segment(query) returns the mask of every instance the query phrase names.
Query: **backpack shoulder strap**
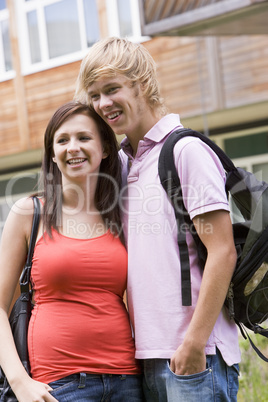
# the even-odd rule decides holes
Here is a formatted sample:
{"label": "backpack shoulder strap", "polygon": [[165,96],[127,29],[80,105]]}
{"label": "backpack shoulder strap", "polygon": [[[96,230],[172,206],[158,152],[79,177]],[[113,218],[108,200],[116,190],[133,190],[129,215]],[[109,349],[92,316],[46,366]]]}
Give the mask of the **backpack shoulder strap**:
{"label": "backpack shoulder strap", "polygon": [[[223,151],[212,141],[204,135],[194,130],[182,128],[174,131],[166,140],[161,150],[159,158],[158,170],[161,183],[172,203],[174,210],[178,229],[177,240],[179,248],[181,267],[181,282],[182,304],[184,306],[191,306],[191,289],[190,266],[188,248],[186,241],[186,232],[185,230],[186,224],[192,228],[191,232],[198,246],[201,243],[196,232],[195,232],[188,213],[184,205],[183,201],[181,185],[176,166],[174,161],[173,150],[176,143],[183,137],[192,136],[200,139],[213,149],[213,151],[217,154],[223,165],[224,169],[228,172],[236,171],[236,168],[233,163]],[[206,258],[204,253],[204,249],[202,249],[203,259],[203,263]]]}
{"label": "backpack shoulder strap", "polygon": [[[184,137],[190,136],[195,137],[200,139],[208,145],[217,155],[221,161],[222,164],[225,170],[228,172],[232,170],[236,170],[236,168],[232,161],[221,148],[208,137],[201,133],[197,131],[187,128],[181,128],[183,129],[178,129],[171,133],[170,135],[165,142],[163,146],[168,147],[172,144],[173,144],[173,148],[177,141]],[[165,145],[168,144],[170,145]]]}
{"label": "backpack shoulder strap", "polygon": [[175,145],[180,138],[184,130],[177,130],[171,134],[165,142],[160,153],[158,167],[158,171],[161,183],[169,198],[173,206],[178,228],[177,235],[177,239],[179,250],[181,266],[181,283],[182,305],[185,306],[190,306],[192,301],[191,298],[191,289],[190,266],[188,248],[186,241],[186,236],[185,227],[185,220],[187,213],[182,200],[182,193],[180,181],[174,161],[173,154],[173,150]]}

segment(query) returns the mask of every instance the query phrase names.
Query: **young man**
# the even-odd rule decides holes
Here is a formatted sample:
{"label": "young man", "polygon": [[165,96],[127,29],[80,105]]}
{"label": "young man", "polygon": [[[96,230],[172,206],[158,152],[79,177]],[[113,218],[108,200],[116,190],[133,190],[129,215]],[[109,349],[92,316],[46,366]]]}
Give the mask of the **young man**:
{"label": "young man", "polygon": [[229,208],[224,189],[225,174],[219,159],[201,140],[189,137],[177,142],[174,151],[175,160],[182,187],[184,204],[207,251],[208,255],[203,275],[200,269],[195,244],[190,232],[187,233],[191,270],[192,306],[184,307],[181,300],[180,265],[176,223],[173,209],[160,183],[158,172],[158,160],[161,147],[172,131],[182,126],[178,115],[166,113],[159,91],[154,61],[145,48],[124,39],[110,38],[99,41],[92,47],[82,63],[77,85],[76,97],[91,104],[99,115],[109,124],[116,134],[125,134],[126,138],[122,142],[123,177],[127,186],[123,196],[124,228],[127,240],[129,260],[128,283],[128,304],[135,335],[136,357],[142,359],[144,372],[144,392],[147,401],[236,401],[238,387],[238,364],[240,357],[236,325],[228,317],[223,305],[236,262],[236,253],[233,241]]}

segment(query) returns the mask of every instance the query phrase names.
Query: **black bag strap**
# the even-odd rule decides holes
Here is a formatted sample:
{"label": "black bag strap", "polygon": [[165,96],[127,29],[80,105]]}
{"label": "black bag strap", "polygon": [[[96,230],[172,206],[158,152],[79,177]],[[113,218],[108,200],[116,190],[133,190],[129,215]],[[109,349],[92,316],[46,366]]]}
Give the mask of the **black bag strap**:
{"label": "black bag strap", "polygon": [[173,136],[168,138],[163,147],[160,154],[158,167],[161,183],[168,195],[173,206],[177,223],[178,232],[177,233],[177,240],[179,248],[180,261],[181,265],[181,284],[182,306],[191,306],[191,290],[190,267],[188,249],[186,241],[186,232],[180,228],[185,228],[185,222],[184,205],[182,201],[182,191],[173,156],[173,148],[177,140],[177,136]]}
{"label": "black bag strap", "polygon": [[164,147],[168,143],[173,144],[173,148],[177,141],[184,137],[189,136],[195,137],[200,139],[210,147],[217,155],[221,161],[222,165],[227,172],[234,170],[235,172],[237,169],[231,160],[221,148],[208,137],[201,133],[197,131],[187,128],[183,128],[174,131],[170,135],[165,142],[163,146]]}
{"label": "black bag strap", "polygon": [[34,210],[32,228],[31,232],[30,241],[27,257],[27,259],[24,268],[20,277],[20,287],[21,293],[29,293],[30,289],[30,276],[32,263],[32,259],[35,245],[37,236],[40,219],[40,202],[38,198],[39,197],[34,196],[32,197],[34,204]]}
{"label": "black bag strap", "polygon": [[[254,343],[250,337],[244,325],[236,320],[235,319],[236,324],[237,324],[244,339],[248,339],[252,347],[259,357],[263,360],[268,363],[268,359],[258,348]],[[268,338],[268,329],[263,328],[257,325],[255,325],[253,329],[252,327],[252,332],[253,330],[255,334],[260,334],[265,337]]]}

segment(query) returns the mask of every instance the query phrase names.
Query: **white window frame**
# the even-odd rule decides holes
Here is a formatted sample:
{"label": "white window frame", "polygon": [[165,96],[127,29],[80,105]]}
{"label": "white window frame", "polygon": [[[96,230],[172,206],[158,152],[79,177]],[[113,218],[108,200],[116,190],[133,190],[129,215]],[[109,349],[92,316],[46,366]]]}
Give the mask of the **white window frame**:
{"label": "white window frame", "polygon": [[[137,43],[142,42],[148,40],[148,37],[142,36],[141,31],[140,17],[139,4],[139,0],[130,0],[131,16],[133,35],[127,38],[132,41]],[[108,19],[108,24],[109,36],[115,36],[119,37],[120,35],[119,13],[118,10],[117,0],[106,0],[106,7]]]}
{"label": "white window frame", "polygon": [[[263,154],[261,155],[249,156],[241,158],[233,159],[232,160],[235,166],[240,167],[248,171],[249,172],[253,173],[253,167],[254,165],[263,164],[267,164],[268,166],[268,156],[267,154]],[[230,202],[231,216],[231,218],[233,222],[237,222],[244,221],[244,219],[241,214],[238,210],[236,206],[235,208],[234,202]],[[261,171],[259,172],[254,172],[255,176],[256,176],[257,180],[261,181],[263,180],[267,182],[268,182],[268,178],[264,178],[262,177],[262,173]]]}
{"label": "white window frame", "polygon": [[[232,158],[232,162],[233,162],[235,166],[243,168],[249,172],[253,173],[253,166],[260,164],[268,164],[268,154],[266,153],[264,154],[248,156],[237,158]],[[217,145],[224,149],[223,144],[224,146],[224,140],[230,138],[245,137],[243,136],[261,133],[268,130],[268,126],[263,126],[253,129],[251,128],[239,131],[226,133],[215,136],[213,136],[213,139]],[[236,222],[242,221],[244,220],[242,216],[232,202],[230,202],[231,216],[232,220]],[[255,172],[256,178],[260,181],[264,180],[268,183],[268,178],[262,178],[262,172]]]}
{"label": "white window frame", "polygon": [[[261,155],[249,156],[242,158],[232,159],[232,160],[236,167],[237,166],[241,167],[250,172],[253,172],[253,167],[254,165],[263,164],[267,164],[268,166],[268,154],[263,154]],[[262,180],[268,181],[268,178],[264,179],[255,172],[254,174],[256,175],[257,179],[261,181]]]}
{"label": "white window frame", "polygon": [[[264,152],[264,154],[248,156],[243,157],[239,158],[231,158],[235,166],[241,167],[250,172],[253,172],[253,166],[259,164],[268,164],[268,154]],[[251,128],[239,131],[234,132],[230,132],[218,135],[213,138],[217,145],[224,149],[223,144],[225,139],[229,139],[234,138],[243,137],[247,135],[257,134],[259,133],[268,132],[268,126],[263,126],[253,129]],[[257,177],[259,181],[262,178]]]}
{"label": "white window frame", "polygon": [[[8,80],[14,78],[15,74],[15,73],[14,69],[7,71],[6,72],[5,65],[5,56],[4,52],[3,43],[2,33],[1,32],[0,39],[0,82]],[[0,22],[7,20],[9,21],[9,11],[6,7],[6,9],[0,10]]]}
{"label": "white window frame", "polygon": [[[82,59],[87,52],[88,47],[87,46],[86,32],[83,11],[83,0],[76,0],[79,20],[79,26],[81,42],[81,50],[76,52],[50,59],[48,52],[48,45],[46,31],[44,11],[44,7],[53,4],[61,0],[40,0],[38,1],[34,0],[27,2],[23,0],[16,0],[16,18],[18,27],[21,64],[21,69],[22,75],[26,75],[62,65],[71,63]],[[28,34],[27,17],[27,12],[34,11],[36,10],[37,14],[40,43],[41,62],[32,64],[31,61],[30,44]]]}

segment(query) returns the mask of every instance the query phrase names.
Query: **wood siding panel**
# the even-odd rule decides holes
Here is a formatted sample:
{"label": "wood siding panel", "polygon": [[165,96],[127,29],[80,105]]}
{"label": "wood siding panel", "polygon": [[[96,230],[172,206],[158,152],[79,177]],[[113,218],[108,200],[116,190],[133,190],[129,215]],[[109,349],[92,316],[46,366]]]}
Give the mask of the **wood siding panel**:
{"label": "wood siding panel", "polygon": [[[28,113],[28,117],[30,133],[30,141],[29,150],[43,148],[43,138],[45,129],[49,120],[56,109],[62,104],[72,99],[74,95],[76,81],[81,61],[32,74],[24,77],[25,87],[26,105]],[[0,151],[0,156],[25,151],[21,146],[18,124],[18,120],[16,106],[16,97],[14,87],[14,79],[0,84],[0,106],[1,110],[0,119],[0,140],[1,144]]]}
{"label": "wood siding panel", "polygon": [[31,149],[39,148],[43,146],[43,139],[45,130],[48,122],[54,112],[60,105],[73,99],[75,89],[76,81],[80,66],[80,62],[74,62],[76,63],[69,64],[30,75],[25,77],[26,93],[26,99],[29,117],[30,137]]}
{"label": "wood siding panel", "polygon": [[224,87],[226,106],[228,108],[264,101],[268,99],[268,47],[267,36],[260,36],[232,38],[222,37],[219,42],[220,48]]}
{"label": "wood siding panel", "polygon": [[[252,105],[268,100],[268,53],[267,36],[220,37],[212,46],[209,38],[173,37],[158,37],[143,43],[157,63],[157,71],[162,95],[170,112],[179,113],[184,118],[199,116],[221,110],[248,105]],[[35,73],[24,77],[24,85],[25,101],[30,133],[30,140],[27,150],[33,150],[43,147],[43,138],[46,125],[57,107],[73,98],[77,77],[81,62],[73,63]],[[14,87],[14,80],[10,80],[0,83],[0,156],[18,153],[24,151],[19,133],[16,99],[16,93]],[[213,62],[219,56],[219,64]]]}
{"label": "wood siding panel", "polygon": [[202,114],[204,108],[207,112],[212,110],[210,86],[206,84],[202,88],[201,78],[207,84],[208,80],[207,50],[205,40],[198,41],[194,38],[169,38],[159,37],[143,44],[150,52],[156,62],[157,66],[158,78],[160,83],[161,93],[170,112],[178,113],[185,117],[191,115]]}
{"label": "wood siding panel", "polygon": [[0,84],[0,145],[0,156],[8,154],[15,153],[20,151],[20,138],[18,129],[18,125],[16,105],[16,98],[14,84],[14,80],[10,80]]}

